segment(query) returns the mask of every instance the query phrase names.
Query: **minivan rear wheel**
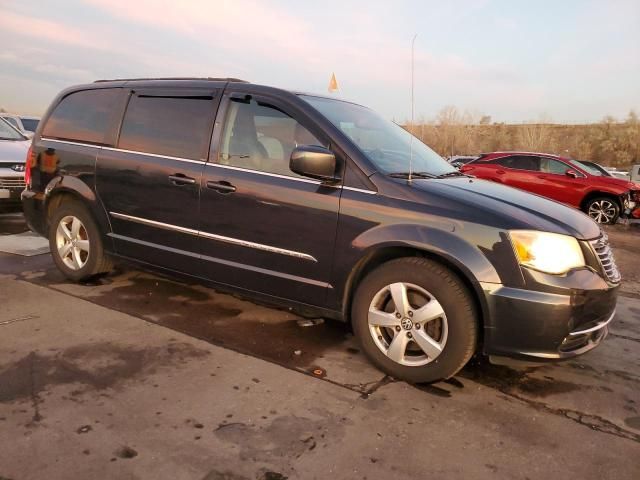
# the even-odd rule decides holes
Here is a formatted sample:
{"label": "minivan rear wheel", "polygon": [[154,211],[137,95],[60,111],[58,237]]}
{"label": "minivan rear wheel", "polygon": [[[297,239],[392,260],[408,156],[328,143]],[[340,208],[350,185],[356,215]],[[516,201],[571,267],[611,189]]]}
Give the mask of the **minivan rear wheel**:
{"label": "minivan rear wheel", "polygon": [[412,257],[393,260],[382,265],[365,277],[356,290],[352,306],[352,325],[364,352],[373,363],[392,377],[414,383],[436,381],[452,377],[465,365],[474,353],[478,334],[478,322],[476,308],[470,293],[455,273],[441,264],[425,258]]}
{"label": "minivan rear wheel", "polygon": [[109,272],[112,268],[111,260],[104,252],[101,236],[93,218],[85,206],[74,200],[66,200],[53,213],[49,220],[49,243],[52,256],[57,267],[66,277],[74,281],[85,281],[98,274]]}

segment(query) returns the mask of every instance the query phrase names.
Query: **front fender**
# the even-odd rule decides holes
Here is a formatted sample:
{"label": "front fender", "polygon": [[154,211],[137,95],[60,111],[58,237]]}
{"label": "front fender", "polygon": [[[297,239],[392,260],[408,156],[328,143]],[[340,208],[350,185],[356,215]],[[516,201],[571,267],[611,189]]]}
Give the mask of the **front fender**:
{"label": "front fender", "polygon": [[[521,278],[515,258],[505,264],[504,259],[498,258],[499,254],[508,258],[513,257],[512,247],[506,234],[502,237],[496,234],[493,228],[494,235],[488,235],[488,231],[471,241],[456,232],[456,227],[452,223],[449,230],[424,225],[404,224],[396,224],[379,226],[364,232],[353,240],[352,246],[363,254],[360,258],[367,258],[379,249],[393,247],[409,248],[425,252],[444,259],[463,272],[472,283],[477,284],[481,282],[492,283],[499,283],[512,282]],[[515,279],[512,272],[517,272]],[[496,269],[496,260],[499,264]]]}

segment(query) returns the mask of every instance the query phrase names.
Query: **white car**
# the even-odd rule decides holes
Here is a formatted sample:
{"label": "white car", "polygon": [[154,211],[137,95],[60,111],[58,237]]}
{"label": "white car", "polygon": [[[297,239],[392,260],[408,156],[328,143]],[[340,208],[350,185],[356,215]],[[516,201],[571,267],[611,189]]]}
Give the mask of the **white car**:
{"label": "white car", "polygon": [[40,119],[39,117],[28,116],[18,115],[6,113],[0,113],[0,117],[2,118],[28,137],[32,137],[36,130]]}
{"label": "white car", "polygon": [[0,208],[4,209],[7,207],[20,207],[20,196],[25,187],[24,176],[25,164],[30,142],[22,133],[6,121],[0,118]]}

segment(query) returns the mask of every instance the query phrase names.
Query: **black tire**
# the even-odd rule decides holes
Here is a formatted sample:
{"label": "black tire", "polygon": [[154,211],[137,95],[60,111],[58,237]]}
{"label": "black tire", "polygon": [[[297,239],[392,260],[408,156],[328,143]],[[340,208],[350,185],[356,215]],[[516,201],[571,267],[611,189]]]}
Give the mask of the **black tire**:
{"label": "black tire", "polygon": [[603,224],[615,224],[619,218],[620,212],[620,206],[617,200],[611,197],[601,196],[589,200],[585,206],[585,213],[588,215],[598,223]]}
{"label": "black tire", "polygon": [[[52,213],[49,219],[49,229],[48,236],[51,252],[54,262],[60,271],[69,279],[78,282],[85,281],[99,274],[106,273],[112,270],[113,266],[111,259],[105,254],[101,234],[92,216],[86,207],[76,200],[69,200],[65,199]],[[73,269],[66,264],[58,250],[57,239],[57,233],[60,222],[67,217],[74,217],[80,220],[82,227],[79,235],[88,242],[89,250],[83,258],[84,262],[81,268]]]}
{"label": "black tire", "polygon": [[[363,351],[376,366],[392,377],[412,383],[433,382],[452,377],[467,363],[475,351],[478,335],[478,315],[471,294],[455,273],[437,262],[419,257],[408,257],[392,260],[382,265],[366,276],[356,289],[352,305],[351,319],[354,330]],[[429,293],[440,305],[446,317],[435,320],[435,322],[446,322],[447,333],[441,352],[431,360],[429,355],[423,355],[428,363],[422,365],[404,365],[389,358],[376,343],[369,327],[369,309],[374,299],[381,298],[379,293],[387,287],[399,282],[418,287]],[[397,335],[403,334],[416,338],[416,330],[404,330],[405,324],[378,332],[386,335],[396,329],[401,328]],[[396,311],[394,307],[387,306],[387,312]],[[419,347],[414,339],[408,341],[415,344],[411,348]],[[425,354],[421,351],[412,352],[407,351],[411,354]],[[378,341],[383,342],[382,335],[377,335]],[[425,322],[423,330],[427,334]]]}

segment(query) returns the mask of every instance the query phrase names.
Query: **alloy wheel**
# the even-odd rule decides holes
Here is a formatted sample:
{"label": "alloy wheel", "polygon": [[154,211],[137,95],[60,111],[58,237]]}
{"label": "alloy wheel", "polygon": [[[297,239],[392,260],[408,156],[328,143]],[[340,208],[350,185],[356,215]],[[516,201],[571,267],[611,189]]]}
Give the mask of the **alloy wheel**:
{"label": "alloy wheel", "polygon": [[376,346],[390,359],[399,364],[409,366],[423,366],[435,360],[442,352],[446,344],[448,333],[447,319],[442,306],[434,296],[424,289],[414,284],[399,282],[385,286],[375,295],[369,307],[368,316],[369,330]]}
{"label": "alloy wheel", "polygon": [[614,204],[609,200],[603,199],[594,202],[590,204],[588,211],[589,216],[594,219],[598,223],[610,223],[615,218],[616,212],[616,208]]}
{"label": "alloy wheel", "polygon": [[56,235],[56,245],[58,254],[66,267],[72,270],[79,270],[85,266],[89,257],[90,248],[90,244],[87,231],[81,220],[74,216],[69,215],[62,218],[57,226]]}

